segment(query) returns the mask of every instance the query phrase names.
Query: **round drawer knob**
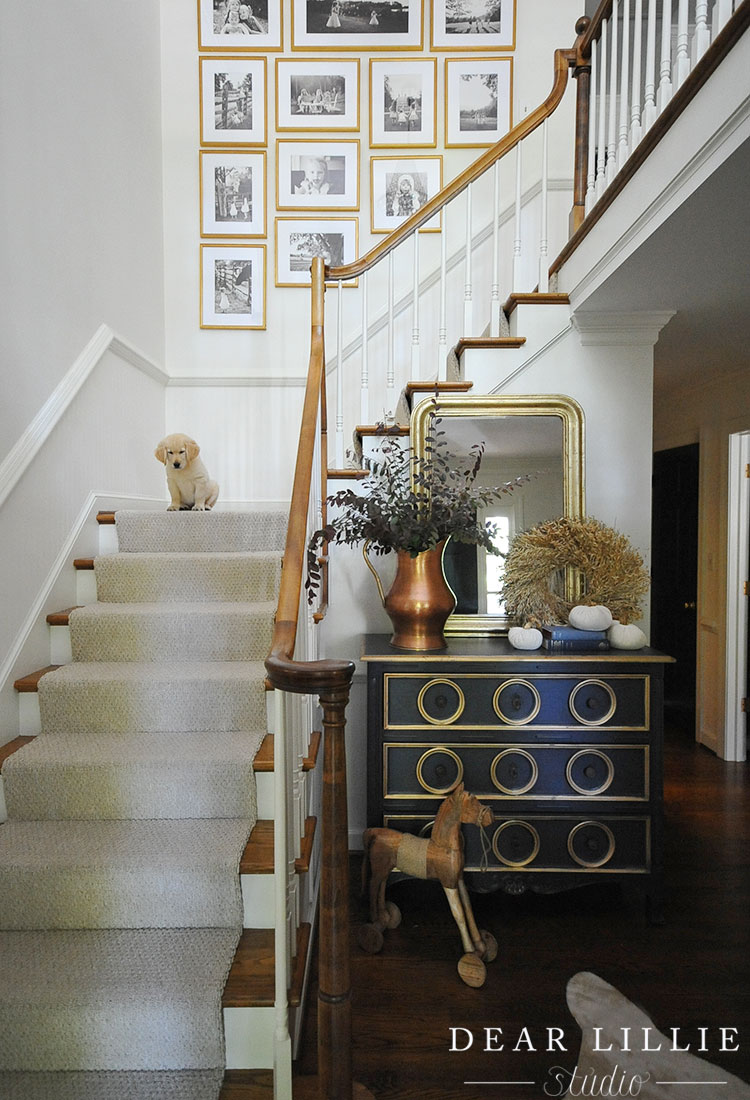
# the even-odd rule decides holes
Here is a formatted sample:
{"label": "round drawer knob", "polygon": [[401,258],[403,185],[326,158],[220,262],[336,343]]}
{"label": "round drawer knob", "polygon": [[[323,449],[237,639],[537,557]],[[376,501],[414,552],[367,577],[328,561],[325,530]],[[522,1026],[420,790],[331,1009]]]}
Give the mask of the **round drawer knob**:
{"label": "round drawer knob", "polygon": [[616,696],[610,685],[604,681],[596,679],[590,679],[579,682],[572,690],[569,697],[569,708],[571,713],[577,721],[586,726],[597,726],[606,723],[614,715],[616,707]]}
{"label": "round drawer knob", "polygon": [[593,748],[579,750],[569,759],[566,768],[566,777],[569,784],[575,791],[582,795],[593,796],[599,795],[606,791],[612,783],[615,772],[614,765],[610,757],[606,753]]}
{"label": "round drawer knob", "polygon": [[421,716],[428,722],[435,725],[446,725],[457,721],[463,712],[465,704],[465,697],[460,687],[449,679],[437,678],[425,684],[421,689],[417,698],[417,707]]}
{"label": "round drawer knob", "polygon": [[493,783],[496,788],[506,794],[518,796],[527,792],[536,784],[538,777],[538,766],[533,756],[527,751],[517,748],[511,748],[502,751],[494,758],[490,770],[490,775]]}
{"label": "round drawer knob", "polygon": [[493,836],[492,845],[493,851],[497,859],[506,866],[513,867],[521,867],[526,866],[533,862],[539,852],[540,844],[539,834],[533,826],[524,820],[509,820],[501,824]]}
{"label": "round drawer knob", "polygon": [[436,747],[428,750],[420,757],[416,767],[416,774],[419,785],[430,794],[445,795],[452,791],[463,778],[463,763],[458,755],[450,749],[442,747]]}
{"label": "round drawer knob", "polygon": [[541,699],[538,691],[534,684],[523,679],[510,679],[501,684],[497,689],[493,698],[493,708],[498,717],[504,722],[515,725],[524,725],[532,721],[538,715],[541,705]]}
{"label": "round drawer knob", "polygon": [[586,821],[578,824],[570,832],[567,845],[570,856],[579,866],[590,868],[602,867],[611,860],[615,850],[615,840],[612,832],[604,822]]}

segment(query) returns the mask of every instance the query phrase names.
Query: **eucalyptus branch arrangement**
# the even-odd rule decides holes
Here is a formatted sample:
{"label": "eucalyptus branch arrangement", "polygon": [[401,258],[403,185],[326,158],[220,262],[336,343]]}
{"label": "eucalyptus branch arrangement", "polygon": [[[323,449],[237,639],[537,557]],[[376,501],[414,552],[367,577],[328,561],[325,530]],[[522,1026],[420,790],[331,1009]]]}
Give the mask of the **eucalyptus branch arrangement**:
{"label": "eucalyptus branch arrangement", "polygon": [[388,439],[380,446],[379,458],[368,461],[368,476],[361,484],[361,493],[347,488],[327,497],[326,504],[336,510],[334,517],[323,527],[313,533],[308,544],[306,589],[309,603],[313,601],[321,579],[319,551],[323,543],[354,545],[369,543],[376,556],[403,550],[413,557],[436,546],[449,536],[463,543],[479,545],[492,554],[500,553],[493,541],[496,534],[494,526],[479,519],[477,512],[529,480],[525,475],[497,486],[476,485],[485,449],[484,441],[472,444],[467,457],[460,459],[449,451],[436,406],[425,442],[425,453],[422,457]]}

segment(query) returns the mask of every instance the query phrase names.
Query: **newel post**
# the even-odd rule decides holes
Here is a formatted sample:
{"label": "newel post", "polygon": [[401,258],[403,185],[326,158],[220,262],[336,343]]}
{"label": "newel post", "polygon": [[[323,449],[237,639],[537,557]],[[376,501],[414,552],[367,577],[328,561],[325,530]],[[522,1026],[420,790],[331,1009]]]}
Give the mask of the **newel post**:
{"label": "newel post", "polygon": [[591,22],[589,16],[581,16],[575,25],[578,37],[576,45],[576,58],[573,75],[577,82],[573,205],[570,216],[569,229],[571,237],[584,220],[588,166],[590,91],[591,67],[590,46],[587,47],[587,56],[583,55],[580,42]]}

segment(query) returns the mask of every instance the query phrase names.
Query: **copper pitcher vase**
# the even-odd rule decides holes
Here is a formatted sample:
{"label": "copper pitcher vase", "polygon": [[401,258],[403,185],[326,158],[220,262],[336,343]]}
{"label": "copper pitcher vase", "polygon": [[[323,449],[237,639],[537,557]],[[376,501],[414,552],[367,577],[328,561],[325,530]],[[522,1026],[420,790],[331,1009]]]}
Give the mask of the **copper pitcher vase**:
{"label": "copper pitcher vase", "polygon": [[456,597],[445,580],[442,563],[443,553],[447,540],[443,540],[432,549],[421,552],[413,557],[406,551],[397,551],[397,571],[389,592],[385,595],[380,578],[368,555],[369,541],[363,547],[364,558],[376,581],[381,601],[392,622],[394,632],[389,642],[394,648],[422,651],[431,651],[445,648],[444,626],[456,603]]}

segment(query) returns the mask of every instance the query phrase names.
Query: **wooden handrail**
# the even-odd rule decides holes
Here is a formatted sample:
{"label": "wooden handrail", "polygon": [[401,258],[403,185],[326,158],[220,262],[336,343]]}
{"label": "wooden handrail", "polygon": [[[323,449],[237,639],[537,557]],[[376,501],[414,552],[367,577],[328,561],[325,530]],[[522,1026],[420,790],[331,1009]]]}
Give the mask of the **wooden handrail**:
{"label": "wooden handrail", "polygon": [[325,274],[327,281],[345,281],[359,276],[372,267],[482,175],[496,162],[544,122],[558,106],[567,87],[568,71],[579,59],[579,43],[577,39],[572,49],[556,49],[554,56],[554,79],[552,89],[546,100],[507,133],[501,140],[489,149],[450,183],[362,257],[347,265],[327,268]]}
{"label": "wooden handrail", "polygon": [[601,0],[600,4],[592,17],[588,26],[585,30],[578,44],[581,57],[586,59],[590,58],[592,41],[600,36],[602,23],[612,15],[613,0]]}

